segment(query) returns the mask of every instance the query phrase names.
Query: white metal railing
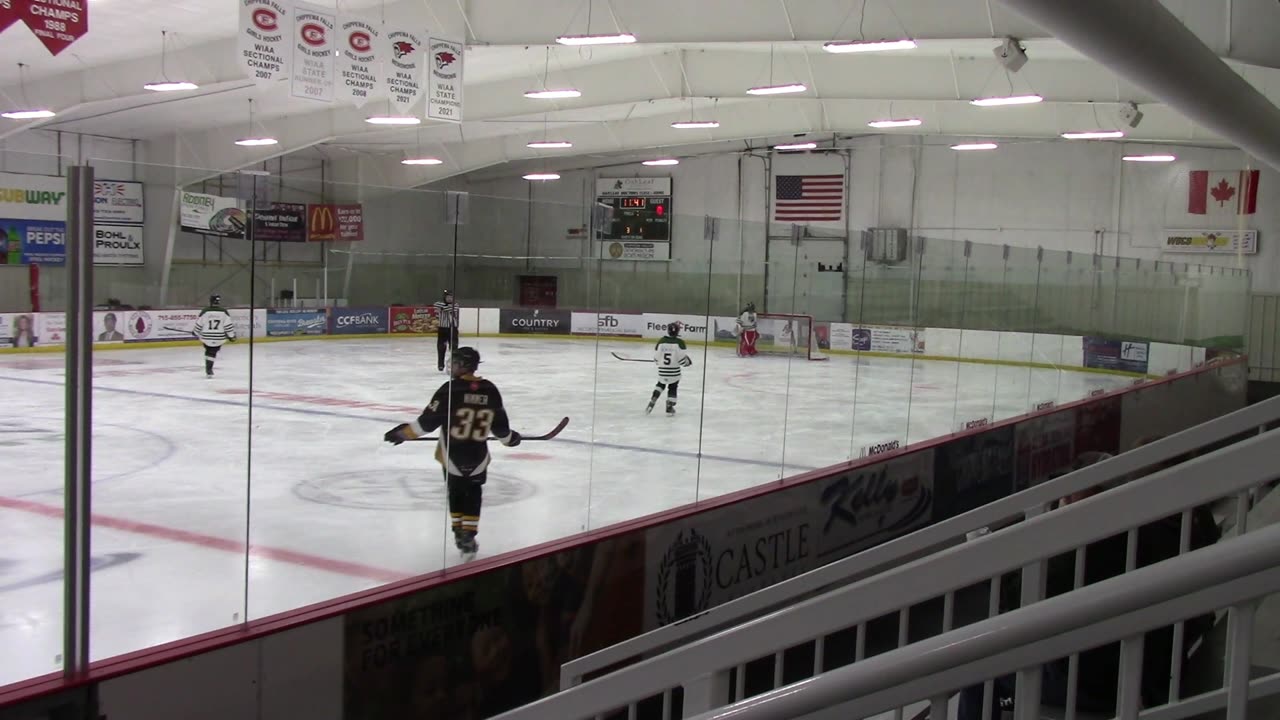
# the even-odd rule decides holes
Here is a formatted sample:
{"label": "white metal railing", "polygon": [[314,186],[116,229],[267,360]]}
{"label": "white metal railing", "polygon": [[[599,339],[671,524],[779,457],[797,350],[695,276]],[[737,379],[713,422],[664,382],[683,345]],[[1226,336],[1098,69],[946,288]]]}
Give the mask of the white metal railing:
{"label": "white metal railing", "polygon": [[1005,498],[729,602],[564,664],[561,673],[562,691],[577,685],[586,677],[624,662],[670,649],[837,586],[860,579],[963,541],[967,533],[979,528],[996,526],[1024,517],[1026,510],[1136,471],[1191,453],[1280,421],[1280,397],[1230,413],[1211,422],[1182,431],[1123,454],[1110,461],[1084,469]]}
{"label": "white metal railing", "polygon": [[[1187,551],[1191,508],[1223,498],[1235,498],[1240,533],[1245,531],[1244,514],[1252,494],[1279,474],[1280,431],[1271,432],[1153,474],[1061,510],[1045,512],[1055,499],[1143,470],[1174,455],[1253,430],[1275,419],[1280,402],[1271,400],[1084,469],[812,573],[819,573],[841,564],[877,574],[687,644],[501,716],[513,720],[590,718],[625,709],[634,718],[640,701],[660,696],[665,717],[686,717],[744,698],[744,665],[773,655],[775,688],[782,684],[784,650],[809,643],[815,648],[813,666],[804,670],[815,677],[827,671],[821,645],[833,633],[857,629],[857,649],[853,668],[864,662],[867,623],[882,616],[898,615],[899,647],[907,645],[910,608],[927,601],[943,598],[943,633],[953,630],[956,591],[989,582],[991,616],[998,611],[999,577],[1022,568],[1022,603],[1025,607],[1042,599],[1046,559],[1073,550],[1080,559],[1088,543],[1128,530],[1130,570],[1139,526],[1180,514],[1183,528],[1180,552]],[[1028,519],[989,535],[885,570],[886,566],[907,554],[927,553],[941,542],[956,542],[968,530],[1005,521],[1011,515]],[[1038,706],[1039,671],[1021,670],[1017,684],[1025,701]],[[809,592],[840,580],[828,573],[823,584],[806,577]],[[672,707],[674,689],[683,688],[683,711]]]}
{"label": "white metal railing", "polygon": [[[1225,708],[1227,720],[1245,720],[1248,699],[1280,693],[1280,672],[1250,681],[1248,656],[1257,600],[1280,591],[1280,524],[1261,530],[955,630],[698,716],[693,720],[754,720],[863,718],[922,700],[931,701],[933,718],[945,718],[948,693],[1021,669],[1117,641],[1140,647],[1141,634],[1222,607],[1231,608],[1229,662],[1223,689],[1140,713],[1137,672],[1121,672],[1119,717],[1149,720],[1182,717]],[[1028,707],[1015,696],[1015,716],[1040,717],[1037,707]]]}

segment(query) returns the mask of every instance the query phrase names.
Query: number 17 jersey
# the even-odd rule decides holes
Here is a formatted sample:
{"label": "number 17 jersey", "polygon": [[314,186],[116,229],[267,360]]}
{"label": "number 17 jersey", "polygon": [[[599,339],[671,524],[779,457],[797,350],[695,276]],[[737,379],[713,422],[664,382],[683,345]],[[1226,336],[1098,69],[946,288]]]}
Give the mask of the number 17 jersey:
{"label": "number 17 jersey", "polygon": [[488,441],[491,436],[501,439],[511,434],[509,420],[498,389],[489,380],[472,375],[466,375],[450,381],[441,386],[418,419],[418,423],[425,432],[441,429],[436,456],[449,474],[457,476],[479,476],[485,472],[490,460]]}

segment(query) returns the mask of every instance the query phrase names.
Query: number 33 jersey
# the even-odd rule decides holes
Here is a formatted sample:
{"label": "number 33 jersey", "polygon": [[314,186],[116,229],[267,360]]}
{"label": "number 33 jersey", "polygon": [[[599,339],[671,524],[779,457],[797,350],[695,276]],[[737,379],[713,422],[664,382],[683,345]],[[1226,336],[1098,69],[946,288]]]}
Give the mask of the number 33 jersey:
{"label": "number 33 jersey", "polygon": [[489,380],[472,375],[466,375],[450,381],[441,386],[418,419],[418,423],[425,432],[441,429],[436,456],[449,474],[459,476],[472,476],[484,473],[490,461],[488,441],[491,436],[501,440],[510,434],[509,420],[499,391]]}

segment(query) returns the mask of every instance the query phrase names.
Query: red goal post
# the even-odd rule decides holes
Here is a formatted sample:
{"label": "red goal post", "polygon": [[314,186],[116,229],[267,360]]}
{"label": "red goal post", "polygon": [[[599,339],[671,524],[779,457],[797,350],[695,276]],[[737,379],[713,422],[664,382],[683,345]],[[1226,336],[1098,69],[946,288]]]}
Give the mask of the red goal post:
{"label": "red goal post", "polygon": [[820,352],[813,316],[808,315],[777,313],[759,313],[757,317],[757,325],[760,336],[756,344],[757,351],[762,354],[797,356],[807,360],[822,361],[829,360],[828,356]]}

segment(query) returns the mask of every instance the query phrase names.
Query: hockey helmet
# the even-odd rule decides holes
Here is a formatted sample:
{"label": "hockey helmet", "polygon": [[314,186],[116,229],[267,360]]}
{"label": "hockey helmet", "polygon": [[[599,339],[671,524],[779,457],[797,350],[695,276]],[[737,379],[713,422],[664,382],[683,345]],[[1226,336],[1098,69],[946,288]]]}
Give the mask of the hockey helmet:
{"label": "hockey helmet", "polygon": [[476,372],[481,361],[480,355],[478,351],[471,347],[468,346],[464,347],[460,347],[453,351],[451,358],[451,368],[453,376],[456,377]]}
{"label": "hockey helmet", "polygon": [[221,295],[217,294],[212,294],[209,298],[209,306],[220,306],[222,301]]}
{"label": "hockey helmet", "polygon": [[668,336],[673,337],[678,337],[681,327],[680,322],[671,322],[667,328]]}
{"label": "hockey helmet", "polygon": [[447,302],[452,302],[453,298],[453,293],[449,290],[444,290],[442,294],[442,299]]}
{"label": "hockey helmet", "polygon": [[754,302],[748,302],[745,309],[748,312],[755,313],[756,309]]}

